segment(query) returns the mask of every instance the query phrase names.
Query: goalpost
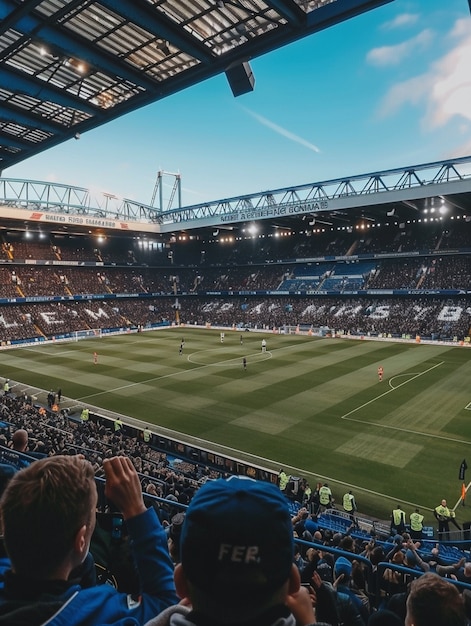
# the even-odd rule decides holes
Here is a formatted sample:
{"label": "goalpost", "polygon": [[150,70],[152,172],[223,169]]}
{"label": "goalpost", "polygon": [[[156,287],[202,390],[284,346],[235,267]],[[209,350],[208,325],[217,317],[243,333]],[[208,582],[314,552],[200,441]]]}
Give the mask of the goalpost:
{"label": "goalpost", "polygon": [[73,333],[74,341],[78,342],[80,340],[90,338],[101,338],[102,336],[102,332],[100,328],[96,329],[87,329],[76,331]]}

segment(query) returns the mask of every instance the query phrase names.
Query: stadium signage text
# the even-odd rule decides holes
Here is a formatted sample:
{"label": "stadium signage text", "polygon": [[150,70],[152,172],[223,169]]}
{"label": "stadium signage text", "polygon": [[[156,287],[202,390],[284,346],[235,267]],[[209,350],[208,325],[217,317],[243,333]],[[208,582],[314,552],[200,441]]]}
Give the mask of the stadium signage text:
{"label": "stadium signage text", "polygon": [[35,212],[29,218],[40,221],[43,220],[49,222],[69,223],[74,225],[97,226],[107,228],[116,228],[116,224],[115,221],[96,218],[85,218],[71,215],[69,216],[51,213],[41,213]]}
{"label": "stadium signage text", "polygon": [[314,212],[328,209],[328,202],[324,200],[313,202],[302,202],[290,204],[286,203],[282,205],[257,209],[243,209],[238,211],[234,211],[229,214],[221,216],[221,222],[233,222],[290,215],[295,214],[300,214]]}
{"label": "stadium signage text", "polygon": [[[69,208],[60,204],[54,205],[45,204],[43,209],[40,202],[33,202],[34,209],[30,205],[22,206],[2,206],[2,217],[6,219],[18,219],[36,223],[45,223],[68,224],[80,227],[97,227],[121,231],[155,232],[157,227],[155,223],[126,214],[125,221],[121,221],[120,213],[105,211],[101,208],[83,207],[73,205]],[[79,209],[82,214],[75,214]]]}
{"label": "stadium signage text", "polygon": [[[0,304],[53,302],[82,301],[128,299],[132,298],[147,299],[172,296],[174,292],[147,292],[145,293],[91,294],[83,294],[71,296],[37,296],[6,298],[0,298]],[[281,290],[271,291],[259,290],[257,291],[210,291],[204,292],[206,296],[225,296],[229,297],[240,296],[325,296],[339,296],[339,292],[334,290],[299,290],[295,291]],[[460,295],[471,296],[471,290],[400,290],[372,289],[370,290],[344,291],[343,295],[377,296],[382,295],[410,296],[437,295],[444,297],[448,297]],[[202,294],[182,292],[180,296],[195,298]]]}
{"label": "stadium signage text", "polygon": [[[413,308],[413,320],[420,320],[431,314],[431,319],[449,322],[459,322],[464,315],[467,319],[471,312],[471,307],[458,305],[441,305],[440,309],[435,312],[433,306],[424,306],[416,304]],[[365,306],[361,304],[339,304],[333,307],[318,300],[318,303],[310,305],[311,313],[318,313],[328,309],[340,324],[348,323],[352,316],[358,315]],[[363,316],[378,320],[387,320],[392,317],[396,318],[397,314],[403,306],[402,304],[385,304],[377,306],[373,306]],[[38,312],[45,325],[58,327],[67,325],[66,319],[61,318],[61,309],[46,309]],[[0,314],[0,327],[7,329],[19,327],[24,323],[15,319],[15,314],[7,309]],[[108,313],[98,304],[93,306],[91,302],[84,312],[93,323],[100,319],[109,319]],[[30,300],[39,302],[46,299],[38,297]]]}

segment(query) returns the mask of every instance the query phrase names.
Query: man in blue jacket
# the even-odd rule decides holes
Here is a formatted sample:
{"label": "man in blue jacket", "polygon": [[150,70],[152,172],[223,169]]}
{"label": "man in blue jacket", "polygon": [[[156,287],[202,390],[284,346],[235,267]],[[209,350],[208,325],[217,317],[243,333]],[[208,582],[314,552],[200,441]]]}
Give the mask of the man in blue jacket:
{"label": "man in blue jacket", "polygon": [[122,513],[128,529],[135,561],[141,584],[140,594],[136,596],[118,592],[109,585],[85,586],[70,577],[86,562],[96,517],[97,493],[92,466],[80,456],[56,456],[37,461],[27,468],[19,471],[9,483],[0,502],[6,551],[10,561],[0,561],[0,624],[14,626],[18,624],[58,626],[92,626],[97,625],[130,626],[142,624],[165,608],[178,602],[173,581],[173,567],[168,552],[166,535],[153,509],[146,509],[143,501],[140,482],[134,467],[128,457],[116,457],[103,461],[106,480],[105,495]]}

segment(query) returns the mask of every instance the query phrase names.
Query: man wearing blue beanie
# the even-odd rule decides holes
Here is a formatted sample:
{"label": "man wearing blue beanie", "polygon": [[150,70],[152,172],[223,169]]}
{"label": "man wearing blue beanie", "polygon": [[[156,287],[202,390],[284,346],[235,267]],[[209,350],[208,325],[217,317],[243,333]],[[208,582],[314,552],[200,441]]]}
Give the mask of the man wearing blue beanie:
{"label": "man wearing blue beanie", "polygon": [[293,529],[287,501],[277,486],[268,483],[235,476],[225,480],[221,479],[206,483],[195,495],[187,510],[181,533],[181,562],[175,567],[175,584],[182,603],[177,607],[172,607],[149,622],[146,626],[204,626],[218,624],[270,626],[276,622],[277,626],[305,626],[316,622],[311,599],[306,589],[300,587],[299,571],[293,563],[294,547]]}

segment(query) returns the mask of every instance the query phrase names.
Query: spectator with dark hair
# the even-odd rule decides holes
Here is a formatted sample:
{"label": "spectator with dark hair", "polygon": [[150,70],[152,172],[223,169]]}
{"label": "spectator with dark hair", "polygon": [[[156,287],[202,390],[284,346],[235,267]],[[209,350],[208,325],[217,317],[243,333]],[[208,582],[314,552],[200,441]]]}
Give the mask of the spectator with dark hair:
{"label": "spectator with dark hair", "polygon": [[286,500],[276,485],[239,477],[208,482],[198,491],[187,509],[181,532],[181,562],[175,567],[175,580],[178,594],[188,606],[173,607],[150,622],[147,626],[170,624],[175,625],[247,623],[304,626],[316,622],[310,596],[306,589],[300,586],[299,571],[293,563],[294,542],[291,518]]}
{"label": "spectator with dark hair", "polygon": [[465,615],[464,599],[454,585],[434,573],[426,573],[411,583],[410,592],[407,599],[407,612],[405,622],[406,626],[466,626],[467,622]]}
{"label": "spectator with dark hair", "polygon": [[123,456],[106,459],[103,464],[106,480],[105,495],[122,513],[133,544],[133,554],[141,579],[141,593],[135,597],[120,593],[108,585],[83,587],[70,577],[88,558],[90,542],[96,519],[97,493],[92,465],[78,456],[57,456],[37,461],[16,474],[9,483],[0,501],[5,548],[11,563],[11,570],[2,563],[0,574],[4,582],[0,587],[0,622],[11,625],[24,624],[35,626],[45,623],[74,625],[123,624],[126,619],[132,624],[144,623],[149,618],[177,601],[172,576],[173,569],[167,549],[166,536],[153,510],[145,508],[138,476],[130,460]]}

